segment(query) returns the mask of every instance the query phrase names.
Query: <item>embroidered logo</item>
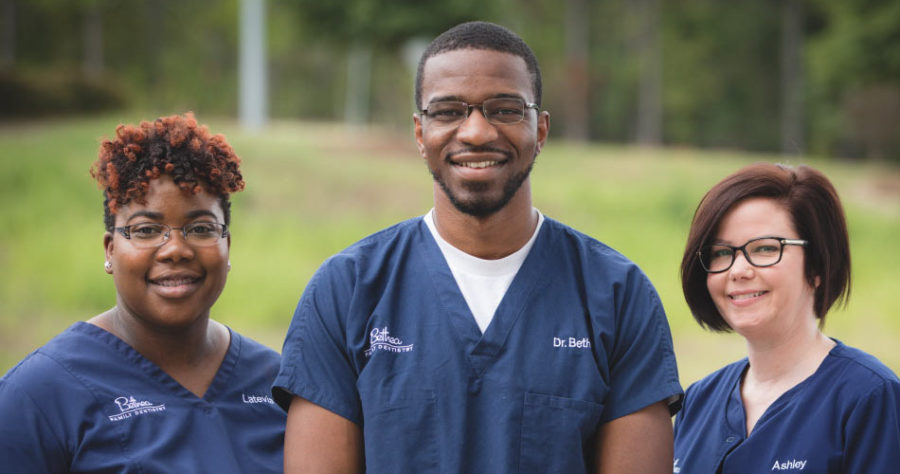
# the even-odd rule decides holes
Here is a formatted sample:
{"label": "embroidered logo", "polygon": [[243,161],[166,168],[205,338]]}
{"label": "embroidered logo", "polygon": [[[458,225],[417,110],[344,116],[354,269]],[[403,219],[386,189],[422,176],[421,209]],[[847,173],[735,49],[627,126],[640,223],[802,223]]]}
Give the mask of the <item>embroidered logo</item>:
{"label": "embroidered logo", "polygon": [[386,325],[384,328],[374,328],[370,333],[370,347],[364,353],[366,357],[370,357],[374,352],[380,350],[397,353],[406,352],[412,352],[414,344],[404,345],[401,339],[397,337],[392,337]]}
{"label": "embroidered logo", "polygon": [[127,397],[123,396],[115,399],[114,401],[120,412],[117,414],[109,416],[110,421],[119,421],[136,416],[143,415],[149,413],[162,412],[166,410],[165,404],[155,405],[147,401],[138,401],[132,396]]}
{"label": "embroidered logo", "polygon": [[673,474],[679,474],[681,471],[681,467],[679,467],[680,459],[676,459],[674,460],[673,469]]}
{"label": "embroidered logo", "polygon": [[553,337],[553,348],[567,348],[588,349],[592,346],[589,338],[585,337],[580,339],[573,337],[564,338],[558,337]]}
{"label": "embroidered logo", "polygon": [[256,404],[260,403],[275,404],[274,400],[268,395],[247,395],[242,393],[242,399],[243,403],[248,404]]}
{"label": "embroidered logo", "polygon": [[772,468],[771,469],[772,471],[791,470],[803,471],[807,463],[807,460],[802,460],[790,459],[792,460],[781,461],[775,460]]}

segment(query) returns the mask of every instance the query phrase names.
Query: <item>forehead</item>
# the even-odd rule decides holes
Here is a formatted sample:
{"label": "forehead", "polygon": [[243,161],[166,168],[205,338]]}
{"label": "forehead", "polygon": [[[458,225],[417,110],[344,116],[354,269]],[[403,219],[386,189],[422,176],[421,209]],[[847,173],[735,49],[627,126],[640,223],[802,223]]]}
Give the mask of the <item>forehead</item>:
{"label": "forehead", "polygon": [[523,58],[509,53],[490,50],[474,49],[460,49],[440,53],[428,59],[423,67],[421,98],[424,105],[435,100],[454,98],[470,102],[478,102],[487,98],[506,95],[521,97],[530,102],[534,101],[533,81]]}
{"label": "forehead", "polygon": [[181,189],[169,175],[163,175],[158,178],[152,179],[148,182],[148,187],[142,203],[134,200],[121,207],[117,214],[122,218],[127,219],[138,211],[157,213],[168,219],[176,219],[198,211],[208,211],[221,218],[223,213],[219,199],[202,187],[200,191],[196,193]]}
{"label": "forehead", "polygon": [[792,238],[796,237],[792,218],[788,210],[779,202],[770,198],[755,197],[743,200],[737,203],[730,209],[726,213],[721,220],[718,231],[718,237],[723,240],[734,241],[747,240],[766,235],[773,235],[781,237]]}

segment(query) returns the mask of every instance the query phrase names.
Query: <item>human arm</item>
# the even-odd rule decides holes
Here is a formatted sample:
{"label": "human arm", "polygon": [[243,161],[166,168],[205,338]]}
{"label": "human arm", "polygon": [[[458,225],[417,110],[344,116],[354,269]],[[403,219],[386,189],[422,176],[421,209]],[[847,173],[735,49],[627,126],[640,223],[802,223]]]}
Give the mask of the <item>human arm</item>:
{"label": "human arm", "polygon": [[670,412],[666,401],[660,401],[630,414],[612,420],[602,425],[597,434],[595,473],[670,473],[673,465],[673,432]]}
{"label": "human arm", "polygon": [[359,426],[345,418],[302,398],[295,396],[292,400],[288,413],[285,437],[284,461],[285,473],[302,473],[306,474],[329,473],[363,473],[363,439]]}

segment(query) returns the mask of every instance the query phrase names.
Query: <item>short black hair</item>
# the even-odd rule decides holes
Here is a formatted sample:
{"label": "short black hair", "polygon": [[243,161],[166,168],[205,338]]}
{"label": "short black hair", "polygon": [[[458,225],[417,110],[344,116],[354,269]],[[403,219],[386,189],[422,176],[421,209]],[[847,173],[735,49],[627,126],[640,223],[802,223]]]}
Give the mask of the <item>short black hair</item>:
{"label": "short black hair", "polygon": [[527,69],[532,76],[533,91],[535,96],[535,103],[540,106],[542,93],[541,73],[534,53],[521,37],[505,27],[492,23],[480,21],[473,21],[460,24],[446,31],[434,39],[424,51],[418,63],[415,81],[415,103],[417,110],[422,110],[422,101],[421,94],[424,66],[428,59],[441,53],[463,49],[480,49],[508,53],[522,58],[525,62]]}

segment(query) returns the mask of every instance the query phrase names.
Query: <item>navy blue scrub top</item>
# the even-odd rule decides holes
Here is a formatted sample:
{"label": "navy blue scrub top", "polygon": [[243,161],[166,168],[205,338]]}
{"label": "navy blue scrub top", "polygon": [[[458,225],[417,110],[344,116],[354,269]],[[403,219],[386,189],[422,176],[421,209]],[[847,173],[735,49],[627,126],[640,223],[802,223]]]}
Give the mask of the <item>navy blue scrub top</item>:
{"label": "navy blue scrub top", "polygon": [[272,392],[285,410],[295,394],[358,424],[363,429],[367,472],[567,472],[585,472],[593,459],[594,435],[601,424],[670,398],[676,411],[681,394],[667,321],[655,290],[637,266],[612,249],[549,218],[545,220],[534,245],[482,335],[438,247],[421,218],[415,218],[374,234],[325,262],[311,280],[298,304],[284,345],[282,367]]}
{"label": "navy blue scrub top", "polygon": [[107,331],[88,323],[78,322],[31,354],[0,379],[0,472],[31,473],[45,472],[186,473],[277,473],[283,470],[283,442],[286,416],[270,397],[270,386],[278,369],[280,358],[276,352],[232,331],[229,349],[207,392],[200,399],[126,343]]}
{"label": "navy blue scrub top", "polygon": [[675,456],[674,473],[758,473],[789,472],[838,473],[900,473],[900,379],[872,356],[838,342],[814,374],[779,397],[758,420],[750,435],[746,436],[746,420],[740,392],[741,380],[749,364],[747,359],[730,364],[689,387],[675,425]]}

